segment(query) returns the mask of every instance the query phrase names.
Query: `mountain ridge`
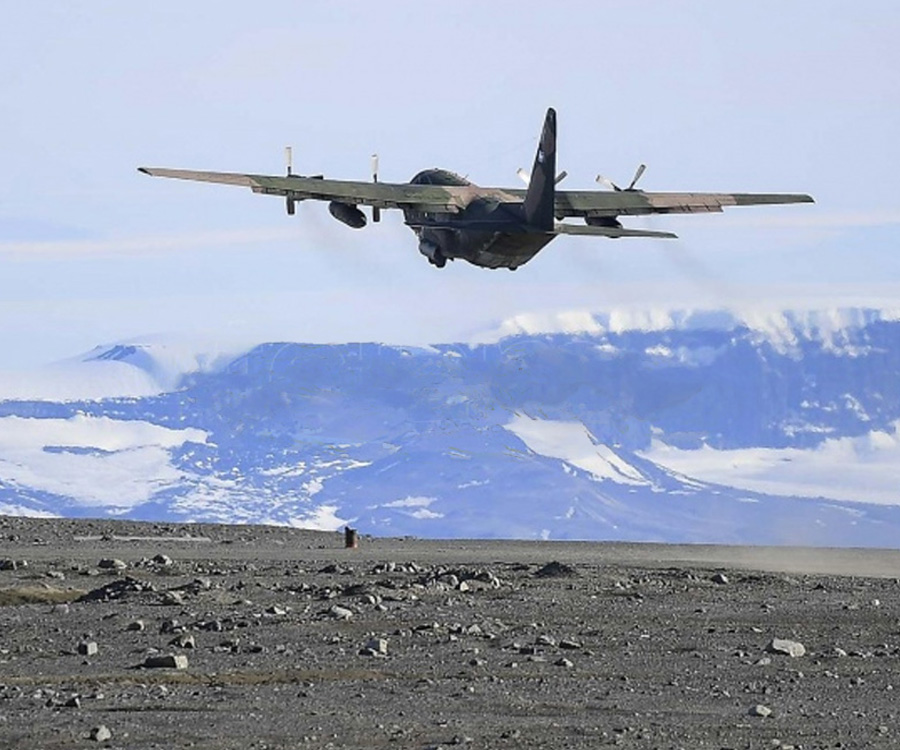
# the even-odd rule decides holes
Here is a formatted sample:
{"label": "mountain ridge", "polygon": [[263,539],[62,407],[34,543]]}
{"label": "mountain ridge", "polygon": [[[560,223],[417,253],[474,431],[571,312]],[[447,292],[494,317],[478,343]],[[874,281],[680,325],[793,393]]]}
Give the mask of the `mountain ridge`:
{"label": "mountain ridge", "polygon": [[[680,327],[629,327],[620,315],[617,330],[544,332],[506,336],[494,343],[461,343],[414,347],[374,344],[262,344],[233,357],[167,356],[168,390],[93,400],[0,400],[0,512],[116,515],[140,519],[278,523],[332,529],[351,522],[368,532],[394,535],[589,539],[893,546],[900,526],[900,497],[893,501],[900,463],[900,318],[892,310],[854,309],[778,316],[794,327],[751,327],[726,311],[683,314]],[[122,343],[86,354],[85,367],[110,364],[149,372],[155,369],[154,346]]]}

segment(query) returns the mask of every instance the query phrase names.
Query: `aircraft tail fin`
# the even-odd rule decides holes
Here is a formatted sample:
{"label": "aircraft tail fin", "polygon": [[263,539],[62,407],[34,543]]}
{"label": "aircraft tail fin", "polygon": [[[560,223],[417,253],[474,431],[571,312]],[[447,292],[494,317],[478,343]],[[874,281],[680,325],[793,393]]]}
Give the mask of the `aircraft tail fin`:
{"label": "aircraft tail fin", "polygon": [[546,231],[554,231],[554,214],[556,167],[556,111],[550,107],[546,114],[540,140],[523,205],[525,220],[530,226]]}

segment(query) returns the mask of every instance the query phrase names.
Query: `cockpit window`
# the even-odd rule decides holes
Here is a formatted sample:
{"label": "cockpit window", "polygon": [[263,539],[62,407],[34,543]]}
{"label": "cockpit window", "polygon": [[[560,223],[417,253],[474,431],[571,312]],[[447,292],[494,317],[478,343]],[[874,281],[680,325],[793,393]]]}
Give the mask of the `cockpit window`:
{"label": "cockpit window", "polygon": [[411,179],[411,184],[430,185],[461,186],[466,186],[471,183],[464,178],[450,171],[435,168],[424,170],[420,172]]}

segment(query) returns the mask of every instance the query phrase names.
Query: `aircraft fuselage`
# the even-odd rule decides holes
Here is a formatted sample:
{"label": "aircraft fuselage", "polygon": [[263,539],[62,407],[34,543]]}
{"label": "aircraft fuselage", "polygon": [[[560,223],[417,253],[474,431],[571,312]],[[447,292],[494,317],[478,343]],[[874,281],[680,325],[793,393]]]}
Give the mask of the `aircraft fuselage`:
{"label": "aircraft fuselage", "polygon": [[[405,223],[411,227],[419,241],[419,250],[434,266],[443,267],[447,260],[462,259],[474,265],[487,268],[509,268],[513,270],[527,262],[554,238],[554,233],[536,232],[528,226],[519,204],[499,199],[503,196],[486,196],[481,194],[469,202],[461,212],[452,214],[430,213],[409,209],[404,210]],[[477,187],[464,178],[450,171],[439,169],[428,169],[417,174],[409,183],[460,187],[467,186]]]}

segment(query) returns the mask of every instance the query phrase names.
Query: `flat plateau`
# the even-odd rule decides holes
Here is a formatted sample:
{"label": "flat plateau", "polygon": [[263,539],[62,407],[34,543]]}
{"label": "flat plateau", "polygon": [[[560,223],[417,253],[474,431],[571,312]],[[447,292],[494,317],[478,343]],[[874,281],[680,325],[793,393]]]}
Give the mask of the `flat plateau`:
{"label": "flat plateau", "polygon": [[[347,747],[672,748],[893,748],[900,743],[895,691],[900,687],[900,550],[692,546],[659,544],[395,539],[361,536],[357,549],[345,549],[343,534],[268,527],[0,517],[0,747],[245,748]],[[771,645],[777,639],[804,645],[799,657]]]}

